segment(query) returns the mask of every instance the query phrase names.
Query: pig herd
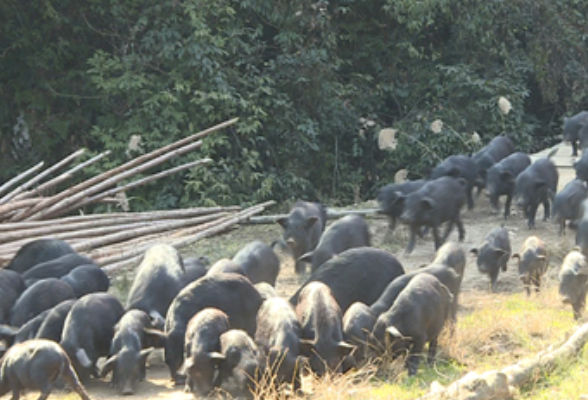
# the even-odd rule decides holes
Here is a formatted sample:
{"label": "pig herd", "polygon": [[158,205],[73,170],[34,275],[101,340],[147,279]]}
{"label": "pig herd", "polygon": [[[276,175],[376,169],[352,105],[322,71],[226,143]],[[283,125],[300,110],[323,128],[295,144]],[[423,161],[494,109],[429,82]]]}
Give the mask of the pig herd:
{"label": "pig herd", "polygon": [[[44,400],[53,388],[68,384],[85,400],[90,398],[81,383],[93,378],[106,378],[122,394],[131,395],[148,375],[146,364],[154,349],[162,349],[172,382],[201,397],[221,388],[235,397],[251,397],[262,380],[280,390],[285,387],[295,393],[302,390],[302,377],[308,370],[320,377],[328,372],[344,372],[383,355],[405,356],[409,375],[416,374],[426,348],[429,363],[434,362],[439,336],[444,328],[455,329],[459,295],[468,255],[463,245],[445,241],[456,225],[460,242],[467,234],[460,214],[465,203],[470,210],[482,191],[488,195],[492,209],[499,211],[499,198],[505,195],[504,218],[510,218],[512,199],[525,216],[528,228],[534,229],[538,205],[543,205],[545,220],[553,216],[564,235],[567,225],[576,230],[577,247],[566,256],[559,274],[561,299],[572,306],[575,318],[581,317],[588,288],[588,223],[587,190],[588,158],[576,162],[577,178],[557,194],[558,173],[549,156],[532,162],[528,155],[517,151],[510,138],[500,136],[473,156],[454,155],[442,162],[424,179],[384,186],[378,194],[379,212],[388,216],[390,233],[399,222],[409,227],[410,237],[404,253],[412,253],[418,238],[432,237],[437,254],[431,263],[408,273],[390,252],[371,247],[370,229],[362,216],[346,216],[327,226],[327,213],[322,204],[300,201],[278,223],[284,228],[283,237],[270,244],[253,240],[230,258],[211,263],[206,257],[184,259],[175,248],[161,243],[148,248],[135,271],[134,280],[124,302],[109,293],[110,279],[92,260],[76,253],[64,240],[40,239],[24,245],[0,274],[0,335],[5,353],[0,362],[0,395],[11,392],[16,400],[23,389],[39,389]],[[488,232],[482,244],[470,251],[476,255],[478,271],[489,276],[491,290],[510,259],[517,259],[519,276],[528,294],[539,289],[550,260],[546,245],[538,236],[527,237],[518,253],[512,252],[508,230],[503,225]],[[307,279],[288,300],[276,295],[275,287],[281,264],[275,249],[288,253],[295,261],[295,272]],[[575,143],[582,117],[577,116],[566,122],[566,138]]]}

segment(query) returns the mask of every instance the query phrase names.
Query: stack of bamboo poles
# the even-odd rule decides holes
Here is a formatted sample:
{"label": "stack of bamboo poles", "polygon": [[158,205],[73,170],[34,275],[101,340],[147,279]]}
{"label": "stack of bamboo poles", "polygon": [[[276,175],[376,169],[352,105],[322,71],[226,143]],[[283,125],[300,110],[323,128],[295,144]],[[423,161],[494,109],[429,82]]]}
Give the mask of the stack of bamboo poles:
{"label": "stack of bamboo poles", "polygon": [[188,245],[208,236],[222,232],[262,211],[274,202],[268,202],[242,210],[238,207],[216,207],[134,213],[120,213],[67,216],[85,206],[112,200],[115,195],[183,170],[210,163],[211,159],[203,159],[191,162],[120,185],[124,181],[168,160],[196,149],[202,145],[201,139],[210,134],[235,123],[238,119],[232,119],[131,160],[126,163],[49,196],[43,194],[72,178],[75,173],[107,156],[108,152],[102,153],[43,183],[42,181],[83,154],[83,150],[77,151],[45,170],[30,178],[44,166],[42,162],[22,173],[0,186],[0,260],[0,264],[6,265],[22,245],[33,240],[50,237],[66,240],[77,252],[87,255],[109,271],[134,263],[149,246],[157,242],[165,242],[179,248]]}

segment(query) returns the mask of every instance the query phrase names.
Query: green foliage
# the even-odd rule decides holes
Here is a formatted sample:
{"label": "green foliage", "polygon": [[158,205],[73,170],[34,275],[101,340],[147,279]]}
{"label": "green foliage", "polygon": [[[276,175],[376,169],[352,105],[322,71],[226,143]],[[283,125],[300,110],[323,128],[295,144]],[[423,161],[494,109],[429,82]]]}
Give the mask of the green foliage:
{"label": "green foliage", "polygon": [[[470,153],[482,146],[471,139],[475,131],[484,143],[497,134],[509,135],[522,151],[533,151],[557,141],[562,117],[588,108],[588,81],[585,18],[588,4],[575,0],[528,0],[472,2],[453,0],[341,0],[334,2],[323,0],[122,1],[118,0],[8,2],[0,3],[0,105],[1,181],[41,159],[51,163],[83,145],[94,152],[110,149],[112,153],[104,168],[120,164],[133,155],[156,148],[235,116],[241,118],[236,126],[206,139],[204,148],[173,163],[206,156],[214,159],[214,165],[187,172],[130,192],[134,209],[257,202],[268,199],[289,200],[299,198],[318,199],[333,203],[373,197],[377,188],[391,180],[395,171],[404,167],[416,178],[449,154]],[[393,152],[377,148],[378,130],[389,126],[399,130],[399,145]],[[513,106],[507,116],[499,111],[498,98],[506,97]],[[128,145],[133,136],[141,136],[141,149],[129,152]],[[430,123],[443,120],[443,131],[433,134]]]}

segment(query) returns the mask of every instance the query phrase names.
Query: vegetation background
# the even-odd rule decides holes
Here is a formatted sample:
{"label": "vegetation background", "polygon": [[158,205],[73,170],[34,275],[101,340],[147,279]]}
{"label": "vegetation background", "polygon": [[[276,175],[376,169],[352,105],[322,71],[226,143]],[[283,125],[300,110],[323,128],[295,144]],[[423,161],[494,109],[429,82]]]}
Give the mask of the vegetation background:
{"label": "vegetation background", "polygon": [[[407,168],[411,177],[419,176],[448,154],[470,153],[497,134],[511,135],[519,149],[530,152],[561,140],[562,117],[588,108],[588,2],[581,0],[337,0],[84,0],[5,0],[0,3],[0,182],[41,160],[52,163],[82,146],[95,153],[109,148],[113,153],[101,169],[120,163],[139,152],[153,149],[232,117],[240,117],[239,125],[207,139],[201,153],[187,157],[210,156],[215,163],[133,191],[131,205],[135,209],[258,202],[269,198],[284,201],[298,198],[317,199],[333,204],[373,198],[378,187],[391,181],[397,169]],[[378,132],[383,128],[396,128],[398,144],[394,151],[378,149]],[[505,116],[496,105],[500,96],[509,99],[513,109]],[[443,120],[442,131],[433,133],[430,123]]]}

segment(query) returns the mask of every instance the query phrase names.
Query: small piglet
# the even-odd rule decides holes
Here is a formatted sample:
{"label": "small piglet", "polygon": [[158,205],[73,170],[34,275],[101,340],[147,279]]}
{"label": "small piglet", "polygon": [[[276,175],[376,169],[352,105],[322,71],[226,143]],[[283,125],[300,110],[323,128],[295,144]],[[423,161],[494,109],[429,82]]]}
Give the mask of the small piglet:
{"label": "small piglet", "polygon": [[528,295],[530,295],[531,290],[531,286],[534,286],[536,292],[539,292],[542,278],[547,270],[549,260],[545,243],[539,238],[535,236],[529,236],[524,242],[519,252],[512,255],[512,259],[518,259],[518,263],[519,277],[526,289]]}
{"label": "small piglet", "polygon": [[0,361],[0,396],[12,391],[12,400],[19,400],[20,392],[26,389],[39,390],[41,394],[38,400],[45,400],[53,390],[55,382],[62,379],[72,387],[83,400],[90,400],[90,397],[80,382],[65,351],[55,342],[43,339],[34,339],[11,346]]}
{"label": "small piglet", "polygon": [[565,233],[565,224],[567,220],[571,221],[573,223],[582,218],[583,210],[582,203],[588,196],[588,189],[585,182],[578,179],[575,179],[571,181],[559,192],[555,195],[553,210],[553,215],[560,227],[559,234],[562,235]]}
{"label": "small piglet", "polygon": [[559,293],[563,303],[572,305],[575,320],[579,319],[585,307],[586,297],[588,289],[588,264],[584,255],[577,250],[573,250],[567,254],[560,269],[559,278],[560,282],[559,287]]}
{"label": "small piglet", "polygon": [[477,263],[478,269],[481,273],[490,275],[490,290],[495,290],[496,281],[500,270],[506,273],[507,267],[507,263],[511,256],[511,245],[508,230],[504,227],[496,228],[489,232],[480,247],[472,249],[471,252],[477,256]]}

